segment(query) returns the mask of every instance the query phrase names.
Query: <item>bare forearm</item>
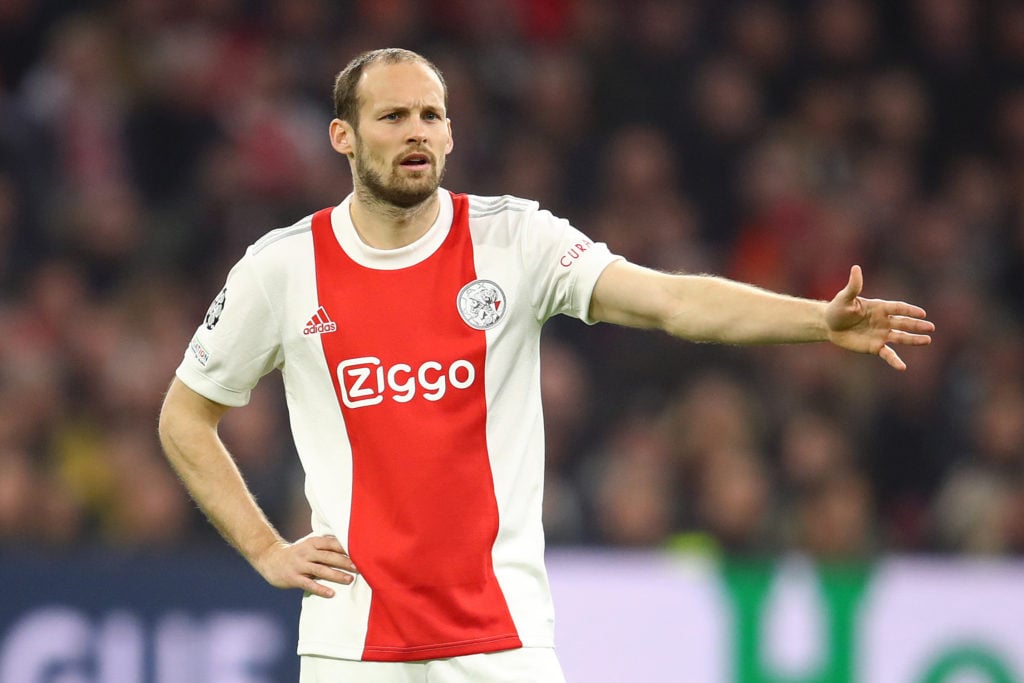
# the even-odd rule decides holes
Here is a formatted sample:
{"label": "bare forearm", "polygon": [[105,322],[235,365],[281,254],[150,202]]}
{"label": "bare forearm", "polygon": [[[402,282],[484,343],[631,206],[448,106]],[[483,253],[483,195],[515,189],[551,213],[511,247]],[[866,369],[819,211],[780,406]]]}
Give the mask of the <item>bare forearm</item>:
{"label": "bare forearm", "polygon": [[904,302],[862,298],[863,277],[859,266],[852,265],[848,284],[829,302],[798,298],[717,277],[701,275],[672,275],[655,271],[621,260],[607,266],[596,283],[590,302],[590,316],[595,320],[634,327],[661,329],[677,337],[694,341],[740,344],[762,344],[828,341],[845,350],[878,355],[896,370],[906,370],[906,365],[893,348],[894,344],[917,346],[929,344],[934,325],[925,319],[926,313],[922,308]]}
{"label": "bare forearm", "polygon": [[633,327],[661,329],[675,336],[692,341],[749,344],[812,342],[828,340],[828,329],[825,318],[826,303],[776,293],[714,276],[666,274],[624,262],[609,265],[596,284],[591,303],[591,314],[595,319]]}
{"label": "bare forearm", "polygon": [[825,319],[825,302],[806,299],[771,292],[757,287],[712,276],[672,276],[664,285],[674,290],[670,299],[674,303],[668,308],[660,326],[668,333],[688,340],[739,344],[802,343],[828,340],[828,329]]}
{"label": "bare forearm", "polygon": [[217,434],[217,425],[228,408],[205,398],[175,379],[167,393],[161,413],[159,430],[161,441],[168,459],[197,503],[218,530],[270,584],[279,588],[297,588],[327,598],[334,596],[334,589],[320,583],[320,579],[350,585],[357,569],[338,539],[329,535],[309,536],[295,543],[286,543],[269,522],[249,491],[236,465]]}
{"label": "bare forearm", "polygon": [[177,404],[171,394],[160,417],[160,438],[167,458],[198,505],[221,534],[254,566],[258,557],[271,546],[283,541],[266,518],[249,491],[237,467],[218,436],[215,424],[197,417]]}

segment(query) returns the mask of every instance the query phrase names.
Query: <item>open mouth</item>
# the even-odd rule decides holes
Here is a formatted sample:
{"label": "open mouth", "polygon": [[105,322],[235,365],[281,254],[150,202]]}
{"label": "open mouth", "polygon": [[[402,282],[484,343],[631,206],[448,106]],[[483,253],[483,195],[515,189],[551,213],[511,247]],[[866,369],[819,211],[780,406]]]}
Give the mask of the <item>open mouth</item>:
{"label": "open mouth", "polygon": [[401,166],[415,170],[424,170],[430,166],[430,159],[428,155],[420,153],[414,153],[405,156],[399,162]]}

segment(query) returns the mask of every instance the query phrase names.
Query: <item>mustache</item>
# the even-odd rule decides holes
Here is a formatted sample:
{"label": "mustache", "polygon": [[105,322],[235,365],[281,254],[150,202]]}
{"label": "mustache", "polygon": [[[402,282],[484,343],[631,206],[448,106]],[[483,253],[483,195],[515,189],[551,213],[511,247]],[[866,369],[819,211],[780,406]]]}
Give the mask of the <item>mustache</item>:
{"label": "mustache", "polygon": [[415,154],[422,155],[427,158],[431,165],[436,165],[437,158],[429,149],[421,145],[416,145],[406,149],[396,156],[393,160],[393,165],[397,166],[401,164],[402,160],[410,155]]}

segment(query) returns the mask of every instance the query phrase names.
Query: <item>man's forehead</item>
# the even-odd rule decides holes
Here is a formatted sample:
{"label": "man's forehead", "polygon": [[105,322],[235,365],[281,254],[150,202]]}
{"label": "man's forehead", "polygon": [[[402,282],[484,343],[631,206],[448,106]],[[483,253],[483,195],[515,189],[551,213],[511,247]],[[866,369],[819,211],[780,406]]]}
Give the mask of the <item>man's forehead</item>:
{"label": "man's forehead", "polygon": [[441,81],[428,65],[417,61],[392,63],[376,63],[365,68],[360,78],[358,89],[362,103],[376,106],[386,103],[410,106],[415,103],[422,103],[434,106],[444,106],[444,93]]}

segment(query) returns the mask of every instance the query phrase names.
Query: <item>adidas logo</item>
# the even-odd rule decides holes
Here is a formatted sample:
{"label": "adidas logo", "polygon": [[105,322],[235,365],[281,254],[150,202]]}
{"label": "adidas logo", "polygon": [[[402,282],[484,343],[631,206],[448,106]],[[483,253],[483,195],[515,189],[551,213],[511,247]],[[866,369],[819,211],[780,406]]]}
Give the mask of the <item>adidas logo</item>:
{"label": "adidas logo", "polygon": [[306,324],[303,330],[303,335],[323,334],[337,331],[337,324],[331,320],[323,306],[320,306],[314,315]]}

